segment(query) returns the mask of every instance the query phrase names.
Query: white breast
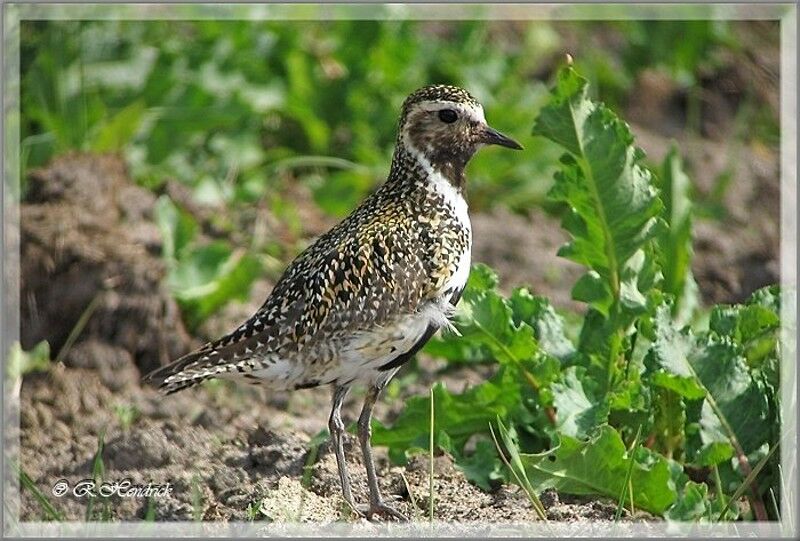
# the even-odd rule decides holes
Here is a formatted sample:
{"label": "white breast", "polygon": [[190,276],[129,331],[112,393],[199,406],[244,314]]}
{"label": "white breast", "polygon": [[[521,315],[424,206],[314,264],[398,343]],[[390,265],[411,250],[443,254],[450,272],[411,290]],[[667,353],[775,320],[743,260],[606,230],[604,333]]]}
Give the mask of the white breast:
{"label": "white breast", "polygon": [[449,292],[460,290],[466,285],[471,266],[471,254],[472,236],[471,223],[468,212],[468,205],[462,194],[445,178],[438,172],[431,170],[430,175],[432,185],[436,192],[442,195],[446,204],[452,207],[454,214],[460,225],[468,231],[468,244],[458,263],[455,271],[448,281],[440,290],[440,294],[445,295]]}
{"label": "white breast", "polygon": [[379,379],[387,377],[387,373],[378,368],[395,359],[398,355],[411,349],[416,342],[423,336],[431,323],[437,328],[448,327],[452,328],[448,318],[454,313],[454,306],[449,302],[454,292],[462,290],[466,284],[470,272],[472,235],[467,203],[463,196],[451,183],[432,167],[427,159],[407,142],[407,146],[425,170],[432,189],[442,196],[446,204],[452,208],[453,215],[459,223],[468,233],[468,244],[456,266],[455,271],[437,293],[434,301],[427,303],[414,313],[401,316],[390,325],[355,334],[341,353],[340,362],[334,372],[327,377],[339,381],[348,381],[354,379]]}

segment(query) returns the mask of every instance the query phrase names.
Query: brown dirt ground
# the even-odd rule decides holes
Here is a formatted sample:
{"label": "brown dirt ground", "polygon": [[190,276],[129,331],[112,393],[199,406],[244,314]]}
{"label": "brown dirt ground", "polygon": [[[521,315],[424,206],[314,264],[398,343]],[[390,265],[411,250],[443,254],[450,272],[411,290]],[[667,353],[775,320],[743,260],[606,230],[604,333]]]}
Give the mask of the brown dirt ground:
{"label": "brown dirt ground", "polygon": [[[104,432],[104,481],[129,479],[135,484],[170,483],[173,487],[170,497],[152,499],[155,520],[209,520],[248,521],[248,507],[261,509],[255,520],[322,522],[354,519],[342,504],[335,459],[325,442],[305,486],[302,481],[313,435],[324,425],[324,414],[312,419],[296,410],[309,411],[308,402],[314,402],[316,409],[327,407],[328,395],[324,390],[307,390],[300,396],[266,398],[254,389],[234,390],[229,386],[202,388],[167,398],[130,380],[121,388],[111,391],[94,370],[57,366],[51,372],[29,376],[23,384],[21,410],[21,464],[48,497],[53,486],[63,478],[72,486],[80,480],[91,478],[99,433]],[[489,494],[470,484],[445,455],[435,457],[435,518],[445,521],[515,522],[536,520],[524,494],[515,487],[503,487]],[[413,458],[406,467],[393,466],[379,449],[377,462],[384,494],[397,500],[395,505],[410,517],[427,517],[429,460],[423,456]],[[613,520],[614,503],[563,497],[551,491],[543,495],[550,520],[577,521]],[[143,520],[151,503],[146,498],[111,498],[111,520]],[[366,480],[354,435],[345,443],[356,500],[366,502]],[[60,498],[50,497],[69,520],[83,520],[88,500],[68,495]],[[22,492],[22,520],[44,519],[42,509],[29,492]],[[115,412],[116,405],[134,406],[140,413],[131,426],[124,426]],[[352,417],[358,404],[352,399],[347,408]]]}
{"label": "brown dirt ground", "polygon": [[[195,346],[201,338],[220,334],[248,317],[272,287],[269,279],[256,283],[249,302],[232,302],[200,328],[201,337],[188,336],[176,305],[164,290],[160,238],[151,218],[155,196],[129,182],[123,162],[114,156],[69,155],[31,176],[31,193],[21,209],[22,269],[22,339],[25,349],[46,338],[56,354],[80,317],[94,300],[94,308],[83,331],[49,372],[25,375],[20,394],[20,464],[46,495],[60,478],[72,484],[91,475],[99,434],[104,433],[104,479],[173,484],[171,496],[152,500],[156,520],[248,520],[248,508],[259,509],[256,520],[321,522],[351,518],[342,508],[334,458],[324,443],[306,484],[302,480],[313,436],[326,427],[329,390],[311,389],[293,393],[275,393],[218,382],[165,398],[140,384],[140,375]],[[723,196],[727,215],[722,221],[697,220],[693,269],[705,303],[737,302],[759,286],[778,281],[779,191],[777,150],[756,144],[740,146],[715,135],[691,136],[643,121],[670,106],[670,88],[633,94],[653,97],[654,102],[632,102],[629,111],[637,141],[655,161],[663,157],[672,136],[677,139],[699,194],[709,193],[722,172],[732,170],[735,180]],[[474,260],[489,263],[501,276],[503,289],[522,283],[551,298],[558,308],[575,309],[568,292],[581,270],[554,254],[566,238],[557,221],[539,209],[522,216],[500,209],[474,215]],[[436,518],[447,521],[526,521],[535,518],[525,496],[511,486],[488,494],[471,485],[444,455],[435,458]],[[409,516],[426,514],[428,489],[426,457],[415,458],[405,468],[390,465],[383,450],[376,449],[384,493],[398,497],[397,506]],[[592,521],[613,519],[615,507],[609,502],[575,499],[549,492],[542,496],[551,520]],[[422,358],[418,385],[403,388],[400,396],[380,402],[375,416],[390,421],[417,387],[438,378],[435,362]],[[148,513],[148,501],[141,498],[115,498],[110,506],[112,519],[140,520]],[[356,499],[364,501],[367,483],[351,437],[346,444]],[[303,237],[312,237],[331,225],[314,207],[301,204]],[[52,498],[71,521],[85,518],[86,499]],[[22,491],[21,520],[44,519],[42,508],[28,491]],[[456,390],[480,376],[466,371],[445,376]],[[354,419],[363,394],[353,392],[345,405],[345,416]],[[268,220],[269,233],[285,239],[278,222]],[[643,76],[641,90],[662,84]],[[297,201],[310,201],[310,195],[297,186]],[[137,411],[131,423],[126,421],[125,410]],[[712,128],[725,120],[713,119]]]}

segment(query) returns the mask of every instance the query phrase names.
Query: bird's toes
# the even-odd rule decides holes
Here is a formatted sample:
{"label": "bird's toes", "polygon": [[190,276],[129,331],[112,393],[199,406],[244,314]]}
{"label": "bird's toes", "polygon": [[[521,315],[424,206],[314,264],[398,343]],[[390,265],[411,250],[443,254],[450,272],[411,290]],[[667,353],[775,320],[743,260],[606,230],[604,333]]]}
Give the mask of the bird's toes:
{"label": "bird's toes", "polygon": [[359,519],[363,519],[368,517],[367,510],[368,512],[368,506],[355,504],[354,502],[345,500],[345,511],[349,511],[355,518]]}
{"label": "bird's toes", "polygon": [[376,517],[383,519],[392,519],[403,522],[407,522],[409,519],[402,513],[397,510],[393,507],[381,501],[380,502],[374,503],[368,506],[366,510],[366,515],[367,519],[372,520]]}

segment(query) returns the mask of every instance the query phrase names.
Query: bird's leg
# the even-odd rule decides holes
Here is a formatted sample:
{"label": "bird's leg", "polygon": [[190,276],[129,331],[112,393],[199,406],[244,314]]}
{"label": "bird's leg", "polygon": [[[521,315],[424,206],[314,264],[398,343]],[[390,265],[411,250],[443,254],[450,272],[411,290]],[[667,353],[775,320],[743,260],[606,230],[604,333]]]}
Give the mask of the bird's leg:
{"label": "bird's leg", "polygon": [[348,472],[344,454],[343,441],[343,436],[345,429],[341,416],[341,406],[349,390],[348,386],[337,386],[334,390],[331,414],[329,420],[329,429],[335,452],[340,479],[343,497],[353,512],[361,514],[357,508],[353,500]]}
{"label": "bird's leg", "polygon": [[373,407],[383,387],[374,384],[368,391],[358,422],[358,435],[364,459],[364,463],[368,479],[369,497],[369,507],[367,511],[367,517],[374,515],[387,515],[404,521],[409,520],[404,515],[385,503],[381,497],[371,449],[371,423]]}

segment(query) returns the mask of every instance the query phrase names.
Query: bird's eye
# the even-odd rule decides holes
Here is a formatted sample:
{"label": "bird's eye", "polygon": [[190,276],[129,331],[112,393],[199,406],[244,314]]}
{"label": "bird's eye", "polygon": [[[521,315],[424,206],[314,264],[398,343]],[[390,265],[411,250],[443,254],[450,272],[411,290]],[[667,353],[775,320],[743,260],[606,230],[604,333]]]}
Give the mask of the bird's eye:
{"label": "bird's eye", "polygon": [[452,123],[456,121],[458,117],[457,113],[451,109],[443,109],[438,112],[439,119],[446,123]]}

